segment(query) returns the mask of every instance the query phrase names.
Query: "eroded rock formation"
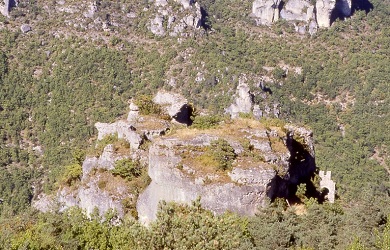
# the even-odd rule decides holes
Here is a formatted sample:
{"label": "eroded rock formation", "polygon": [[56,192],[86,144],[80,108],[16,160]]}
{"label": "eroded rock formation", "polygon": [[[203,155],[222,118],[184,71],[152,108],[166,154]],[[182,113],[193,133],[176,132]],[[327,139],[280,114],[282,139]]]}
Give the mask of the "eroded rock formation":
{"label": "eroded rock formation", "polygon": [[[207,134],[194,134],[183,139],[178,136],[173,136],[161,138],[154,143],[149,151],[149,165],[148,172],[152,181],[146,190],[140,195],[137,205],[138,214],[141,221],[145,223],[155,220],[158,204],[162,200],[179,202],[188,204],[199,196],[202,206],[216,213],[222,213],[226,211],[231,211],[244,215],[254,215],[258,207],[264,205],[268,197],[272,199],[277,196],[289,197],[292,186],[296,186],[315,171],[314,156],[314,148],[312,148],[311,132],[292,126],[288,126],[282,129],[269,130],[265,129],[239,129],[239,131],[233,131],[228,135],[218,132]],[[224,138],[235,150],[237,157],[231,170],[227,172],[220,172],[200,167],[198,162],[201,158],[202,153],[216,138]],[[242,143],[242,139],[248,140],[250,147],[258,158],[249,157]],[[301,166],[292,160],[299,154],[304,154],[300,150],[305,147],[309,155],[300,159]],[[288,145],[293,138],[302,141],[304,145]],[[284,129],[288,131],[286,135],[282,136]],[[275,182],[275,178],[282,181]]]}
{"label": "eroded rock formation", "polygon": [[201,9],[199,3],[195,2],[191,0],[175,0],[176,4],[181,7],[178,8],[165,0],[156,0],[152,9],[156,12],[155,17],[150,20],[149,30],[154,34],[158,36],[163,36],[167,34],[171,36],[187,36],[194,33],[197,29],[201,28],[202,24],[202,16]]}
{"label": "eroded rock formation", "polygon": [[257,24],[268,25],[276,21],[280,18],[289,21],[305,22],[307,25],[298,24],[296,27],[296,31],[303,34],[307,31],[311,34],[316,32],[315,26],[322,27],[330,27],[331,23],[335,18],[335,16],[347,17],[351,15],[351,0],[318,0],[314,3],[308,0],[291,0],[287,1],[273,0],[255,0],[253,3],[252,14]]}

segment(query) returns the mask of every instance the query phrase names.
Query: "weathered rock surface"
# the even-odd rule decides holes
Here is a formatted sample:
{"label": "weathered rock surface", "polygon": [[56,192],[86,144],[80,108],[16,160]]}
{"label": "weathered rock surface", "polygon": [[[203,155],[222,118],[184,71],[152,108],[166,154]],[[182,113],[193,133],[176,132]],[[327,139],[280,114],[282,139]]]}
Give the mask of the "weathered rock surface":
{"label": "weathered rock surface", "polygon": [[234,119],[238,117],[240,113],[249,114],[252,110],[253,100],[253,96],[251,95],[249,86],[245,83],[240,83],[237,88],[236,97],[233,102],[225,111]]}
{"label": "weathered rock surface", "polygon": [[314,19],[315,18],[314,13],[314,6],[309,2],[311,1],[301,0],[289,0],[285,5],[283,9],[281,10],[280,15],[281,18],[289,21],[296,20],[308,22],[310,19]]}
{"label": "weathered rock surface", "polygon": [[[158,205],[161,200],[172,201],[188,204],[199,196],[202,206],[216,213],[222,213],[226,211],[231,211],[244,215],[254,215],[258,207],[264,205],[267,197],[272,198],[283,195],[288,195],[290,185],[296,185],[304,178],[313,173],[315,169],[314,162],[310,161],[311,157],[301,160],[307,165],[298,165],[291,159],[295,152],[302,150],[288,141],[298,137],[308,141],[309,155],[314,154],[314,150],[311,146],[312,140],[310,131],[294,127],[285,127],[289,131],[284,139],[278,136],[279,131],[269,131],[265,129],[243,129],[239,131],[241,138],[247,138],[255,149],[257,154],[264,156],[263,160],[256,160],[245,155],[244,151],[236,150],[237,157],[232,169],[227,174],[215,172],[204,172],[184,159],[182,155],[187,147],[193,155],[189,158],[195,158],[197,154],[195,148],[209,145],[214,138],[224,138],[230,143],[240,144],[240,141],[218,134],[199,134],[188,137],[184,140],[174,136],[161,138],[152,145],[149,151],[149,162],[148,173],[152,180],[151,184],[138,198],[137,209],[140,220],[147,224],[155,219]],[[303,167],[307,168],[299,172],[293,169]],[[283,170],[285,174],[279,175]],[[277,184],[282,186],[272,186]]]}
{"label": "weathered rock surface", "polygon": [[179,11],[175,4],[169,3],[165,0],[155,0],[153,11],[156,12],[155,17],[150,20],[150,24],[149,28],[152,33],[158,36],[163,36],[167,34],[171,36],[188,36],[194,33],[197,29],[201,28],[202,22],[202,15],[199,3],[195,3],[191,0],[176,0],[175,2],[180,6]]}
{"label": "weathered rock surface", "polygon": [[188,124],[190,121],[190,117],[192,112],[192,108],[188,103],[187,99],[185,99],[182,95],[175,93],[164,91],[159,91],[153,99],[153,101],[157,104],[161,105],[167,114],[178,122]]}
{"label": "weathered rock surface", "polygon": [[122,200],[133,196],[125,183],[118,178],[114,178],[107,173],[101,172],[103,173],[97,173],[90,176],[89,175],[84,177],[82,182],[77,189],[70,187],[63,187],[57,194],[57,199],[60,205],[60,211],[70,207],[77,206],[85,210],[86,214],[89,215],[93,213],[96,208],[101,216],[110,210],[115,210],[119,216],[124,216],[124,210]]}
{"label": "weathered rock surface", "polygon": [[102,140],[105,136],[112,135],[117,135],[119,139],[125,139],[130,145],[131,149],[135,150],[138,149],[144,140],[144,139],[153,140],[154,137],[165,134],[170,128],[170,122],[160,119],[156,117],[150,116],[139,117],[138,112],[138,108],[135,104],[130,104],[130,111],[127,120],[120,120],[110,124],[97,122],[95,126],[98,131],[98,140]]}
{"label": "weathered rock surface", "polygon": [[16,0],[4,0],[2,5],[0,2],[0,13],[5,16],[8,17],[9,17],[9,12],[11,8],[16,6],[18,5],[18,1]]}
{"label": "weathered rock surface", "polygon": [[330,27],[331,15],[332,12],[336,5],[336,0],[318,0],[316,3],[316,7],[317,17],[316,15],[317,22],[319,27]]}
{"label": "weathered rock surface", "polygon": [[[351,0],[320,0],[316,1],[315,6],[308,0],[292,0],[286,1],[286,4],[282,5],[283,3],[279,0],[254,0],[252,7],[252,15],[258,25],[269,25],[280,18],[289,21],[299,21],[309,24],[309,32],[312,36],[316,31],[316,27],[330,27],[334,13],[336,13],[342,17],[347,17],[351,15]],[[307,25],[296,25],[296,31],[301,34],[305,34],[307,30]]]}
{"label": "weathered rock surface", "polygon": [[20,28],[23,33],[27,33],[31,31],[32,30],[31,26],[27,24],[25,24],[21,25],[21,28]]}
{"label": "weathered rock surface", "polygon": [[257,24],[260,25],[269,25],[279,19],[279,8],[281,1],[282,0],[255,0],[253,3],[252,10],[252,14],[255,18]]}

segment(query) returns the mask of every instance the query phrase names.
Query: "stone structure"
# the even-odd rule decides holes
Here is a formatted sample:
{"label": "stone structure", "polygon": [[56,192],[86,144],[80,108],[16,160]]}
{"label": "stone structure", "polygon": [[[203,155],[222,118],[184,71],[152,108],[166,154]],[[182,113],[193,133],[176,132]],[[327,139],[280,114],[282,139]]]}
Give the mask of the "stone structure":
{"label": "stone structure", "polygon": [[335,183],[332,179],[331,181],[331,171],[323,172],[325,171],[319,171],[319,175],[321,179],[320,183],[320,187],[321,189],[326,188],[328,191],[327,197],[330,203],[334,203],[335,199]]}

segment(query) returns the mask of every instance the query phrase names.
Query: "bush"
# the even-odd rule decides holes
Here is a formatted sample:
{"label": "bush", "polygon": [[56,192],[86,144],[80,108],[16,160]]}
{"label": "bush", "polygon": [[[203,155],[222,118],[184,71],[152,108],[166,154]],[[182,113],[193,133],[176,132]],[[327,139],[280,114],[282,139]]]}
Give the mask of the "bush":
{"label": "bush", "polygon": [[115,168],[110,172],[115,176],[119,175],[121,177],[130,181],[134,178],[141,176],[142,172],[142,168],[141,164],[137,161],[134,161],[130,159],[122,159],[115,162]]}
{"label": "bush", "polygon": [[221,118],[218,116],[209,115],[205,116],[196,116],[193,118],[193,122],[191,126],[192,128],[203,129],[208,129],[216,127],[221,121]]}
{"label": "bush", "polygon": [[228,169],[231,168],[233,162],[236,157],[234,150],[226,140],[222,139],[218,139],[218,140],[212,142],[210,146],[210,150],[211,148],[213,158],[218,162],[217,169],[219,170],[223,170],[223,171]]}
{"label": "bush", "polygon": [[152,97],[148,95],[142,95],[138,97],[137,98],[134,102],[137,105],[139,109],[139,113],[142,115],[163,115],[163,110],[162,112],[161,106],[153,102]]}
{"label": "bush", "polygon": [[80,164],[76,163],[74,164],[72,164],[65,167],[65,172],[62,179],[62,183],[66,184],[66,185],[70,186],[75,182],[80,180],[82,175],[82,167]]}

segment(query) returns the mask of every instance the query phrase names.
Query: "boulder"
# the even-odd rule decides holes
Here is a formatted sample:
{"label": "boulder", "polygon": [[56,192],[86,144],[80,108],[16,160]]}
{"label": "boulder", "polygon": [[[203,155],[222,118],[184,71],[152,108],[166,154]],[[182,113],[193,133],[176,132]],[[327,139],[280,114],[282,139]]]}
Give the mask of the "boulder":
{"label": "boulder", "polygon": [[31,31],[32,30],[31,26],[27,24],[25,24],[21,25],[21,28],[20,28],[23,33],[27,33]]}
{"label": "boulder", "polygon": [[166,33],[164,26],[163,28],[164,17],[161,15],[156,15],[154,19],[151,20],[150,27],[150,31],[154,34],[158,36],[164,36]]}

